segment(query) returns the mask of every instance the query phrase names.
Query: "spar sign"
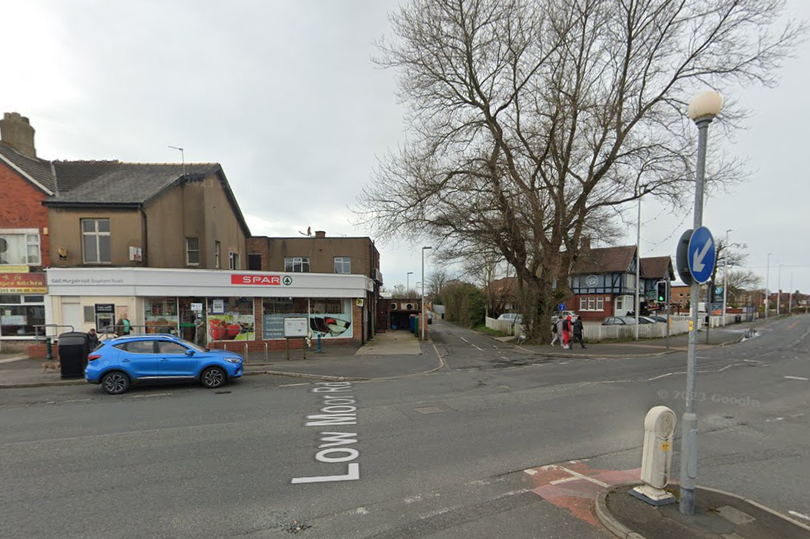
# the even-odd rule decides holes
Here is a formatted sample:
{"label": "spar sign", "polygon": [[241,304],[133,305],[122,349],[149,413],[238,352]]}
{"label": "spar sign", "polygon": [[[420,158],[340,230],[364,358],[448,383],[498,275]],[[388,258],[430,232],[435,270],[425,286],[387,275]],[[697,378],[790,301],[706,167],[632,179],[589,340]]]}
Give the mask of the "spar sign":
{"label": "spar sign", "polygon": [[288,276],[283,278],[278,275],[259,275],[231,274],[231,284],[236,285],[269,286],[275,286],[288,285],[292,283],[292,279]]}

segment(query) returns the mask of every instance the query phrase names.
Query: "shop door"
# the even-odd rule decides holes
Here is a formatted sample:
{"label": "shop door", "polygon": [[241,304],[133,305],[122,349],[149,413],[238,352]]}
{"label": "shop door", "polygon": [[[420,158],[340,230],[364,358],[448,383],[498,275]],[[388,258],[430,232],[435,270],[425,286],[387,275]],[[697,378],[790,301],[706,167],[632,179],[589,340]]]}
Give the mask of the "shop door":
{"label": "shop door", "polygon": [[[204,346],[207,340],[205,335],[204,310],[205,298],[192,297],[194,298],[179,298],[179,335],[182,339],[199,344]],[[202,318],[203,322],[198,329],[198,324],[196,323],[198,318]]]}

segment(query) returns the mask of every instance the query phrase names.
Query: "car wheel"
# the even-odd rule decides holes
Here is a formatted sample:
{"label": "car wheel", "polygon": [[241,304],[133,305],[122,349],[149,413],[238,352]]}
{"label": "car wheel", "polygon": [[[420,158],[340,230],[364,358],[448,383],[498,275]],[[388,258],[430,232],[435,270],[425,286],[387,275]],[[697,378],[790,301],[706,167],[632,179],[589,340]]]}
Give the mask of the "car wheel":
{"label": "car wheel", "polygon": [[129,378],[125,373],[118,371],[111,371],[104,375],[101,382],[102,388],[109,394],[115,395],[125,393],[129,388],[131,383]]}
{"label": "car wheel", "polygon": [[202,372],[200,379],[203,386],[210,389],[218,388],[225,384],[227,377],[225,371],[219,367],[209,367]]}

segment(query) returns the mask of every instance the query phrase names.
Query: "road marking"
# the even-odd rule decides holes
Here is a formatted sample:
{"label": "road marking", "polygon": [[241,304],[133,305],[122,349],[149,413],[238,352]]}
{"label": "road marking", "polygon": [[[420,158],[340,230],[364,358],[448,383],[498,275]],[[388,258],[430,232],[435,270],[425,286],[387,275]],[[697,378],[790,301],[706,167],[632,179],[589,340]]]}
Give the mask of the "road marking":
{"label": "road marking", "polygon": [[719,370],[718,372],[722,372],[727,369],[735,365],[728,365],[720,369]]}
{"label": "road marking", "polygon": [[[588,481],[603,487],[606,488],[610,485],[595,479],[591,477],[586,476],[577,472],[561,466],[551,465],[555,468],[569,473],[572,477],[552,481],[548,484],[554,485],[566,482],[578,480],[580,479]],[[543,469],[553,469],[550,467],[543,467]]]}
{"label": "road marking", "polygon": [[802,518],[806,520],[810,521],[810,517],[809,517],[806,515],[791,510],[790,512],[789,510],[789,514],[796,517]]}
{"label": "road marking", "polygon": [[142,398],[153,397],[168,396],[172,394],[170,393],[162,393],[160,394],[150,394],[134,395],[130,398]]}
{"label": "road marking", "polygon": [[810,381],[810,378],[793,376],[784,376],[784,378],[789,379],[797,380],[802,381]]}
{"label": "road marking", "polygon": [[673,373],[670,372],[656,377],[650,378],[646,381],[652,381],[666,377],[671,376]]}
{"label": "road marking", "polygon": [[480,351],[483,351],[483,349],[472,343],[463,337],[459,336],[459,338],[468,344],[476,348]]}
{"label": "road marking", "polygon": [[309,385],[311,383],[307,382],[305,382],[303,383],[284,384],[279,386],[280,387],[292,387],[305,385]]}

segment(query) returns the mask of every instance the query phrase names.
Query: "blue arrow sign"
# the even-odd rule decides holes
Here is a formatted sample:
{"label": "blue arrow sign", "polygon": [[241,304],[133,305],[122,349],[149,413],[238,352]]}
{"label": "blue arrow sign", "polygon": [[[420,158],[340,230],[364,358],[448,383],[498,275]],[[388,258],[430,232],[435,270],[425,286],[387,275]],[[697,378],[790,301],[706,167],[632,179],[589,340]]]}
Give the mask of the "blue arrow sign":
{"label": "blue arrow sign", "polygon": [[704,227],[700,227],[695,230],[691,236],[688,247],[688,264],[689,270],[695,282],[699,284],[703,284],[709,281],[714,270],[716,261],[716,247],[714,239],[708,228]]}
{"label": "blue arrow sign", "polygon": [[566,306],[565,303],[560,303],[558,306],[559,311],[564,311]]}

